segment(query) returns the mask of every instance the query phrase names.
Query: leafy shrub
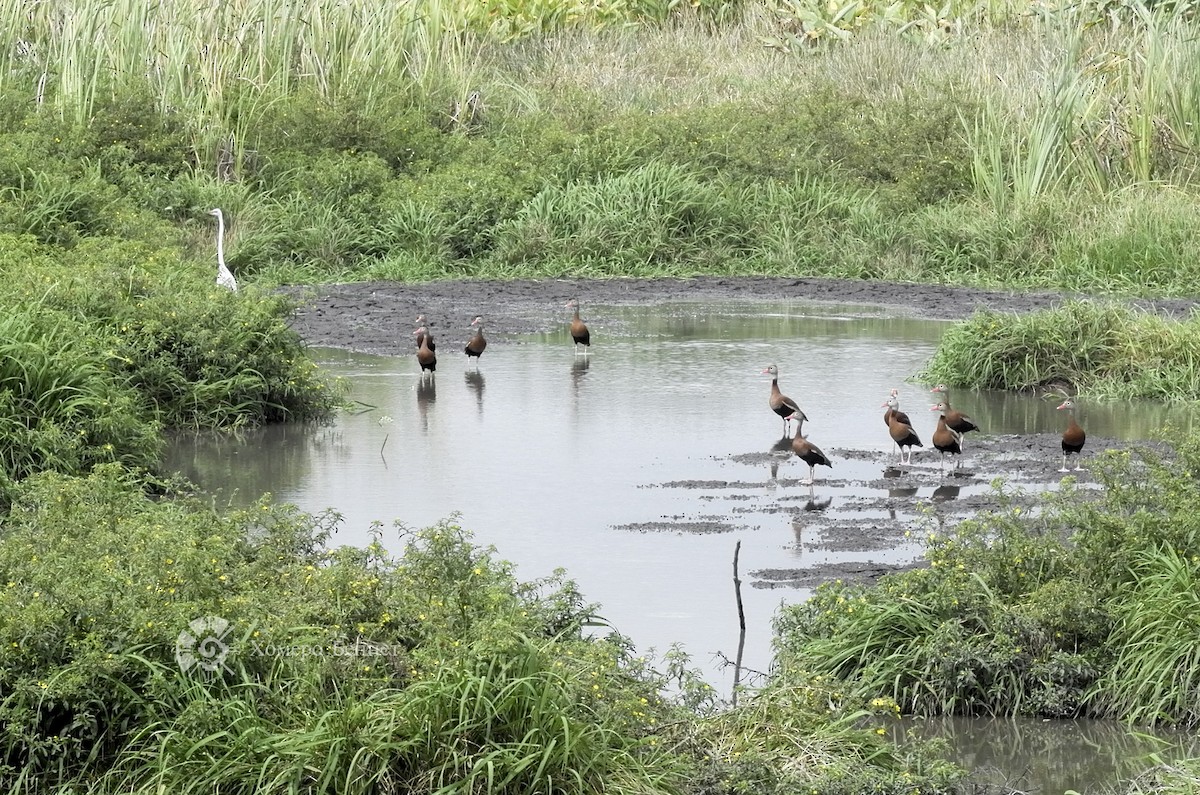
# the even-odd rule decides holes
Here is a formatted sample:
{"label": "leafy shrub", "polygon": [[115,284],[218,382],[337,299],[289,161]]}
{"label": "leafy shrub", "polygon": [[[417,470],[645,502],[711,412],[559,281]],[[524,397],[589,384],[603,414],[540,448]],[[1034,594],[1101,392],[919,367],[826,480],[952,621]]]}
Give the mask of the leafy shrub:
{"label": "leafy shrub", "polygon": [[[223,517],[185,496],[161,503],[143,499],[137,481],[111,466],[83,480],[45,474],[22,483],[0,544],[0,756],[0,781],[12,786],[67,786],[97,779],[113,791],[303,788],[315,791],[432,791],[456,781],[455,791],[469,792],[489,781],[493,792],[607,791],[615,783],[630,792],[668,791],[678,779],[677,766],[652,736],[671,709],[639,669],[626,664],[620,646],[581,634],[591,610],[561,578],[519,584],[507,566],[449,522],[405,535],[402,555],[393,559],[377,542],[364,549],[325,550],[333,522],[264,503]],[[208,615],[224,620],[205,647],[181,637],[193,622]]]}
{"label": "leafy shrub", "polygon": [[1195,370],[1193,352],[1200,339],[1200,319],[1175,320],[1115,302],[1071,300],[1049,309],[1017,315],[981,310],[948,330],[920,378],[932,382],[942,382],[987,389],[1024,389],[1041,386],[1064,387],[1097,395],[1131,398],[1200,400],[1200,371]]}
{"label": "leafy shrub", "polygon": [[339,398],[335,389],[321,378],[297,335],[283,322],[292,305],[285,298],[244,291],[235,295],[215,285],[212,266],[183,269],[175,250],[100,239],[88,239],[65,258],[53,249],[40,248],[18,238],[7,249],[10,279],[0,290],[0,300],[14,307],[36,301],[77,320],[69,332],[89,341],[82,348],[107,379],[136,395],[137,410],[169,427],[218,427],[327,417]]}
{"label": "leafy shrub", "polygon": [[94,464],[119,461],[133,468],[151,469],[162,450],[158,424],[145,414],[141,397],[133,387],[110,371],[111,359],[88,329],[67,315],[36,304],[8,309],[0,323],[0,451],[0,485],[6,495],[13,483],[45,469],[74,473],[88,472]]}

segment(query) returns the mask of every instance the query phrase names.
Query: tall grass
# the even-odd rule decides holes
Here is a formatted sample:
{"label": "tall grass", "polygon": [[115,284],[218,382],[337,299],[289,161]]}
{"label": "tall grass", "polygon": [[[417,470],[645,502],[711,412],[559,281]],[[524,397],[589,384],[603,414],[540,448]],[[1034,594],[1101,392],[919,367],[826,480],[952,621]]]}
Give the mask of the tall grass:
{"label": "tall grass", "polygon": [[8,312],[0,321],[0,482],[6,494],[15,482],[43,469],[82,474],[98,463],[119,462],[134,468],[147,469],[154,467],[162,444],[157,423],[147,418],[144,404],[132,385],[112,372],[113,361],[97,348],[85,329],[66,315],[36,304]]}

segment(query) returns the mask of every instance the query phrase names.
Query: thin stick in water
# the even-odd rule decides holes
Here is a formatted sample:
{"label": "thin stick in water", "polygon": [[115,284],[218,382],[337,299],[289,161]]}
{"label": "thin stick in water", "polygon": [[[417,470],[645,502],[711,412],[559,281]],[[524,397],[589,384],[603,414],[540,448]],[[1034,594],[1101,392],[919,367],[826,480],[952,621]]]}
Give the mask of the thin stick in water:
{"label": "thin stick in water", "polygon": [[733,578],[739,622],[739,639],[734,668],[734,677],[732,693],[732,706],[736,708],[737,704],[746,634],[746,623],[741,590],[741,581],[739,575],[739,562],[741,541],[737,540],[733,561]]}

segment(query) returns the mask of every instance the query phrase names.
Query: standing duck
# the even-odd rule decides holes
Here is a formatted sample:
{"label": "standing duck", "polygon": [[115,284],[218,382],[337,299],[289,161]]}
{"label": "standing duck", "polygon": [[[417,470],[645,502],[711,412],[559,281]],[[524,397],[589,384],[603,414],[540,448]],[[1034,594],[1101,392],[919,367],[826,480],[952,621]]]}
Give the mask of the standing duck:
{"label": "standing duck", "polygon": [[[941,453],[941,459],[938,471],[943,471],[946,452],[960,456],[962,452],[961,442],[962,434],[956,431],[949,426],[946,413],[948,409],[944,401],[931,407],[930,411],[937,411],[942,412],[938,419],[937,426],[932,437],[933,446]],[[959,461],[955,465],[956,469]]]}
{"label": "standing duck", "polygon": [[477,368],[479,360],[487,345],[487,341],[483,334],[483,320],[482,316],[476,316],[471,323],[471,327],[475,329],[475,335],[464,345],[464,351],[470,360],[473,357]]}
{"label": "standing duck", "polygon": [[790,398],[782,394],[778,385],[778,369],[776,364],[771,364],[761,373],[772,375],[771,389],[769,397],[769,405],[772,411],[783,418],[785,424],[784,435],[787,436],[789,431],[789,420],[794,416],[807,418],[796,402]]}
{"label": "standing duck", "polygon": [[971,431],[978,430],[979,426],[968,416],[962,412],[952,408],[948,387],[944,384],[940,384],[932,388],[931,393],[939,393],[941,404],[944,405],[944,416],[946,425],[952,430],[959,434],[961,443],[961,435]]}
{"label": "standing duck", "polygon": [[[907,419],[907,415],[899,409],[898,395],[892,394],[883,405],[888,406],[892,411],[889,421],[888,429],[891,437],[899,449],[900,453],[900,464],[906,463],[911,464],[912,446],[923,447],[922,443],[909,422],[902,421],[901,417]],[[909,447],[907,461],[904,456],[904,447]]]}
{"label": "standing duck", "polygon": [[898,389],[894,388],[890,390],[890,397],[895,398],[897,402],[894,408],[888,401],[881,405],[886,408],[883,418],[885,425],[890,427],[893,416],[902,423],[911,426],[911,421],[908,415],[904,412],[898,410]]}
{"label": "standing duck", "polygon": [[428,336],[428,346],[430,351],[436,351],[436,346],[431,334],[426,333],[429,324],[425,315],[421,314],[416,317],[414,324],[416,328],[414,332],[417,347],[420,348],[424,339]]}
{"label": "standing duck", "polygon": [[576,354],[578,354],[580,345],[584,346],[585,354],[590,348],[590,332],[587,326],[580,317],[580,312],[579,303],[577,298],[571,298],[565,306],[573,309],[573,317],[570,324],[570,333],[575,345]]}
{"label": "standing duck", "polygon": [[[1069,471],[1067,467],[1067,457],[1071,454],[1080,454],[1084,446],[1086,439],[1085,431],[1078,423],[1075,416],[1076,405],[1073,399],[1068,397],[1056,409],[1068,411],[1068,425],[1062,436],[1061,442],[1062,456],[1062,465],[1059,471],[1064,472]],[[1082,470],[1077,457],[1075,471]]]}
{"label": "standing duck", "polygon": [[811,485],[814,481],[815,465],[823,465],[832,468],[832,464],[826,455],[817,447],[802,436],[802,430],[803,422],[807,419],[805,414],[798,409],[793,417],[797,422],[797,429],[791,443],[792,452],[809,466],[809,478],[800,482],[804,485]]}
{"label": "standing duck", "polygon": [[419,346],[417,352],[417,359],[421,369],[421,376],[423,380],[426,372],[427,370],[432,378],[436,369],[436,355],[433,349],[433,341],[432,334],[423,326],[414,331],[419,341]]}

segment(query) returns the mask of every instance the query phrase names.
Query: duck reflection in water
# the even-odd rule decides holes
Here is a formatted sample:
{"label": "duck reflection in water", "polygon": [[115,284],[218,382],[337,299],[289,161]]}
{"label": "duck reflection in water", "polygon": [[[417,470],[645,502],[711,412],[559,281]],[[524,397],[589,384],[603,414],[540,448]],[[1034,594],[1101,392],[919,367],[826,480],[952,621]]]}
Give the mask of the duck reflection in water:
{"label": "duck reflection in water", "polygon": [[819,498],[815,496],[812,489],[810,488],[807,501],[803,505],[803,511],[808,512],[823,512],[832,504],[832,494]]}
{"label": "duck reflection in water", "polygon": [[478,369],[464,371],[464,379],[469,388],[475,393],[478,413],[482,414],[483,402],[483,394],[485,386],[485,379],[482,373]]}
{"label": "duck reflection in water", "polygon": [[932,494],[932,500],[935,502],[944,502],[956,499],[959,497],[961,486],[955,485],[941,485],[934,490]]}
{"label": "duck reflection in water", "polygon": [[436,401],[436,382],[431,378],[422,377],[418,381],[416,387],[417,405],[422,425],[422,431],[428,431],[428,413],[431,406]]}

